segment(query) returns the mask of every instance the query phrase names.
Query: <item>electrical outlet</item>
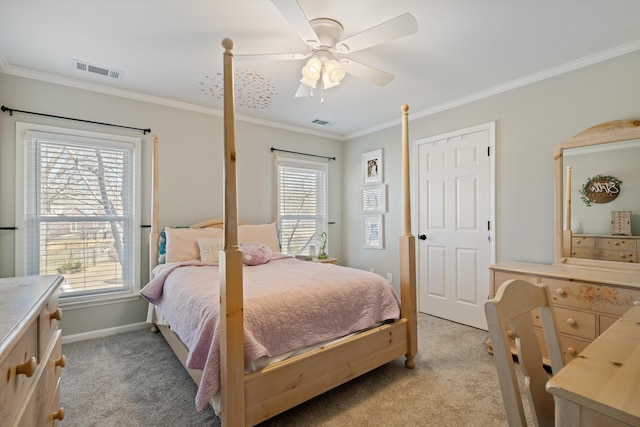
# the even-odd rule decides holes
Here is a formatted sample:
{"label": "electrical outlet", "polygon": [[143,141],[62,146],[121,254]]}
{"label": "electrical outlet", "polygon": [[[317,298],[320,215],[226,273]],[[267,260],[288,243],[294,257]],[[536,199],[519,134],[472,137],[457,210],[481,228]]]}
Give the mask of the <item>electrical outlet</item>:
{"label": "electrical outlet", "polygon": [[375,273],[375,269],[373,267],[368,270],[373,273],[374,271]]}
{"label": "electrical outlet", "polygon": [[393,281],[392,273],[387,273],[387,281],[390,283],[394,282]]}

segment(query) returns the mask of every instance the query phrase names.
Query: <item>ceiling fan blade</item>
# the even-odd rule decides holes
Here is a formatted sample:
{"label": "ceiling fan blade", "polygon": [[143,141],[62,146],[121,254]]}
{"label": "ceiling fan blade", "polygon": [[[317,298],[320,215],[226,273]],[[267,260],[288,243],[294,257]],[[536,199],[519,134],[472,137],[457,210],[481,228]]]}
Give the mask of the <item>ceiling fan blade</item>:
{"label": "ceiling fan blade", "polygon": [[349,59],[342,59],[341,62],[346,62],[346,73],[375,84],[379,86],[385,86],[393,80],[395,76],[391,74]]}
{"label": "ceiling fan blade", "polygon": [[240,60],[260,61],[263,60],[295,60],[304,59],[311,56],[311,51],[307,53],[297,53],[275,54],[235,54],[234,57]]}
{"label": "ceiling fan blade", "polygon": [[414,34],[418,31],[418,24],[414,17],[409,12],[366,30],[339,42],[336,47],[339,52],[344,53],[353,52],[381,44],[388,41]]}
{"label": "ceiling fan blade", "polygon": [[303,41],[308,44],[317,45],[319,41],[318,37],[309,22],[304,12],[296,0],[271,0],[274,5],[280,12],[283,16],[294,28]]}

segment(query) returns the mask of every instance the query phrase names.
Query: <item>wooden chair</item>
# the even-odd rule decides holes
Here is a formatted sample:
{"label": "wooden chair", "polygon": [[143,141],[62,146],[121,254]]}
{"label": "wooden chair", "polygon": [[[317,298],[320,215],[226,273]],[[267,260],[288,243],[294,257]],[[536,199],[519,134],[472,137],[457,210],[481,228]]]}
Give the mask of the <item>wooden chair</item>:
{"label": "wooden chair", "polygon": [[523,280],[508,280],[501,285],[494,299],[485,303],[485,310],[495,362],[509,426],[526,426],[527,424],[508,336],[514,337],[519,364],[524,375],[526,393],[535,426],[553,426],[555,407],[552,395],[544,389],[549,376],[543,365],[542,353],[534,327],[534,318],[540,317],[546,345],[551,363],[552,373],[556,373],[564,366],[564,362],[556,328],[556,322],[549,287],[543,284],[535,285]]}

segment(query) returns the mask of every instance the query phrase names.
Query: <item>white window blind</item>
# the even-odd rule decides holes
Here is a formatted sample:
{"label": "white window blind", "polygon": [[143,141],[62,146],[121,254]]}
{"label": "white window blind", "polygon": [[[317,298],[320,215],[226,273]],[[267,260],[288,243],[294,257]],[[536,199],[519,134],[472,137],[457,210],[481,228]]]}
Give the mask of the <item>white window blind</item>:
{"label": "white window blind", "polygon": [[24,154],[24,269],[26,275],[62,274],[65,278],[61,298],[132,292],[138,288],[139,233],[138,204],[136,198],[137,148],[135,143],[43,132],[25,131],[24,136],[25,149]]}
{"label": "white window blind", "polygon": [[282,252],[291,255],[301,254],[310,255],[310,247],[318,248],[320,235],[327,230],[327,165],[323,163],[279,158],[277,174],[278,198],[278,223]]}

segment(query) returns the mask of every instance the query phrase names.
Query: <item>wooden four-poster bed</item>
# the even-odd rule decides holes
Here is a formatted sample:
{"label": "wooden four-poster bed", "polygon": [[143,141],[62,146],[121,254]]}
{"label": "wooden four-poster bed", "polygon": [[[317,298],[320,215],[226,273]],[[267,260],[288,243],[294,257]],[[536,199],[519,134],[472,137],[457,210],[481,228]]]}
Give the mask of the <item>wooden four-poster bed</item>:
{"label": "wooden four-poster bed", "polygon": [[[316,269],[309,273],[315,277],[327,275],[349,276],[353,274],[366,279],[365,286],[373,288],[376,277],[382,279],[381,292],[391,286],[376,274],[339,266],[301,261],[280,254],[274,249],[271,260],[260,266],[243,267],[242,240],[248,239],[245,225],[239,223],[237,210],[235,120],[232,41],[226,38],[222,43],[224,50],[224,216],[222,220],[208,221],[194,225],[192,229],[212,226],[223,243],[215,267],[192,261],[180,265],[196,270],[212,272],[208,288],[220,302],[219,311],[215,315],[219,348],[208,343],[210,354],[219,359],[219,391],[210,402],[221,418],[223,426],[255,425],[369,371],[404,355],[406,368],[414,368],[417,351],[417,333],[415,240],[410,231],[408,124],[408,106],[402,106],[403,233],[400,238],[400,302],[392,291],[396,313],[392,319],[383,308],[365,309],[361,311],[385,311],[373,326],[369,325],[336,341],[325,341],[305,351],[264,367],[259,365],[251,372],[245,372],[246,351],[253,352],[247,343],[247,333],[253,337],[255,331],[247,328],[249,312],[254,311],[252,289],[255,271],[270,278],[269,286],[275,286],[272,274],[280,274],[275,281],[285,281],[292,277],[305,275],[296,269]],[[163,273],[156,269],[154,279],[141,292],[151,303],[149,321],[154,322],[201,390],[210,385],[204,370],[192,369],[195,350],[188,345],[204,338],[183,337],[175,326],[183,320],[174,316],[173,322],[159,321],[168,303],[170,288],[157,288],[154,295],[148,288],[163,276],[170,278],[179,269],[166,268]],[[158,191],[158,140],[156,136],[154,143],[152,211],[153,215],[150,241],[151,263],[158,259],[158,241],[160,237]],[[200,311],[200,299],[186,303],[189,311]],[[315,289],[329,287],[326,282],[317,281]],[[211,291],[210,283],[219,281],[219,290]],[[294,313],[294,309],[288,306],[285,311]],[[294,272],[283,268],[290,264]],[[185,284],[177,287],[184,293]],[[269,268],[276,269],[278,273],[272,273]],[[340,297],[348,301],[354,297]],[[377,296],[368,299],[378,300]]]}

